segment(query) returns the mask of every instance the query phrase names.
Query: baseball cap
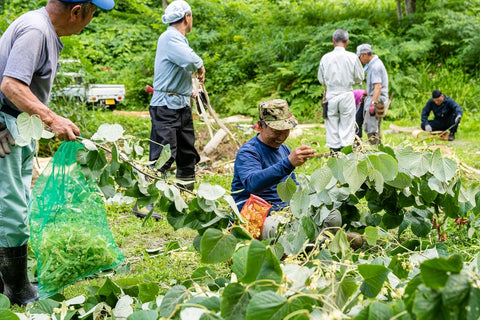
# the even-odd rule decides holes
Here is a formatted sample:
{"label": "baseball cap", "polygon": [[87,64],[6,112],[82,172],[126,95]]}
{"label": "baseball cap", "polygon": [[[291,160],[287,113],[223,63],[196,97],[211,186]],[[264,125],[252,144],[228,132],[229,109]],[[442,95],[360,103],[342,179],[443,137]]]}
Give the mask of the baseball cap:
{"label": "baseball cap", "polygon": [[105,10],[111,10],[114,6],[114,0],[59,0],[63,2],[74,3],[79,3],[90,2],[99,8]]}
{"label": "baseball cap", "polygon": [[292,129],[298,124],[297,120],[290,111],[287,101],[280,99],[274,99],[261,102],[258,106],[259,112],[259,118],[263,121],[270,127],[277,130],[281,130]]}
{"label": "baseball cap", "polygon": [[360,56],[362,54],[369,53],[373,52],[372,51],[371,45],[367,44],[362,44],[357,47],[357,53],[356,51],[357,56]]}
{"label": "baseball cap", "polygon": [[443,93],[439,90],[434,90],[432,93],[432,98],[435,98],[433,99],[439,98],[442,94]]}

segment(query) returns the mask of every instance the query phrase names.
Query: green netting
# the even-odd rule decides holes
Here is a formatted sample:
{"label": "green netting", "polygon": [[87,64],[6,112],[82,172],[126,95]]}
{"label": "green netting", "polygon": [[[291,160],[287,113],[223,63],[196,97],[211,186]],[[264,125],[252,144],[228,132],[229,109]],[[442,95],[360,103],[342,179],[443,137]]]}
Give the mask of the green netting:
{"label": "green netting", "polygon": [[78,142],[64,142],[60,147],[37,181],[33,189],[30,204],[30,221],[31,245],[37,260],[37,266],[38,286],[40,298],[45,298],[53,295],[62,289],[78,280],[103,270],[115,267],[123,261],[124,256],[115,243],[107,223],[107,219],[101,195],[95,181],[87,181],[76,161],[76,151],[84,147]]}

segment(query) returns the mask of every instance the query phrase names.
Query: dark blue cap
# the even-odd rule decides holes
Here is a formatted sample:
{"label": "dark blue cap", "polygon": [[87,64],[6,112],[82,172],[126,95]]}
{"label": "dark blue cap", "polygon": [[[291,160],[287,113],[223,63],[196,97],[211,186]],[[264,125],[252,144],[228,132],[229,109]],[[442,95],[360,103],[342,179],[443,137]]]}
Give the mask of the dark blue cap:
{"label": "dark blue cap", "polygon": [[114,6],[114,0],[59,0],[63,2],[75,3],[79,3],[90,2],[99,8],[105,10],[111,10]]}

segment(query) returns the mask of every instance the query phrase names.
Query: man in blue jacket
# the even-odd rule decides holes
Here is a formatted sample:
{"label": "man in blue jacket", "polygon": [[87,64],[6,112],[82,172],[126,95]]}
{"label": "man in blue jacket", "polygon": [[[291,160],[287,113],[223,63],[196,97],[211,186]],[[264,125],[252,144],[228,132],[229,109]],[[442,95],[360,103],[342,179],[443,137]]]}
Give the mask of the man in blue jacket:
{"label": "man in blue jacket", "polygon": [[280,99],[275,99],[259,103],[259,116],[258,125],[260,132],[241,147],[237,153],[234,168],[234,175],[231,186],[232,195],[240,211],[246,200],[253,194],[260,197],[271,204],[274,212],[289,204],[280,199],[277,192],[277,184],[286,180],[289,176],[295,180],[294,168],[302,165],[315,154],[315,150],[308,146],[303,145],[291,151],[284,143],[289,135],[291,129],[297,125],[297,120],[290,111],[287,101]]}
{"label": "man in blue jacket", "polygon": [[[462,116],[463,116],[463,110],[452,98],[444,96],[444,94],[439,90],[434,90],[432,93],[432,98],[429,99],[422,111],[421,118],[421,128],[424,130],[429,132],[434,131],[442,131],[449,130],[450,132],[448,138],[449,142],[455,140],[455,135]],[[433,112],[434,116],[434,120],[428,120],[430,112]]]}

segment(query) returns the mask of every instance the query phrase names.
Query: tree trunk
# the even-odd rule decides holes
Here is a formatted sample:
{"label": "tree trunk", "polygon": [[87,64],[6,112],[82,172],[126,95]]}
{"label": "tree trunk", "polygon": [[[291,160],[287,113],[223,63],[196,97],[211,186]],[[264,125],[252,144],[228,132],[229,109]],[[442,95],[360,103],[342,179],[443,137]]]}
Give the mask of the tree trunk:
{"label": "tree trunk", "polygon": [[396,0],[397,10],[397,16],[398,20],[401,20],[403,17],[402,5],[401,0]]}
{"label": "tree trunk", "polygon": [[168,0],[162,0],[162,5],[164,11],[167,7],[169,3]]}
{"label": "tree trunk", "polygon": [[405,5],[405,15],[413,14],[416,13],[416,0],[406,0],[404,1]]}

